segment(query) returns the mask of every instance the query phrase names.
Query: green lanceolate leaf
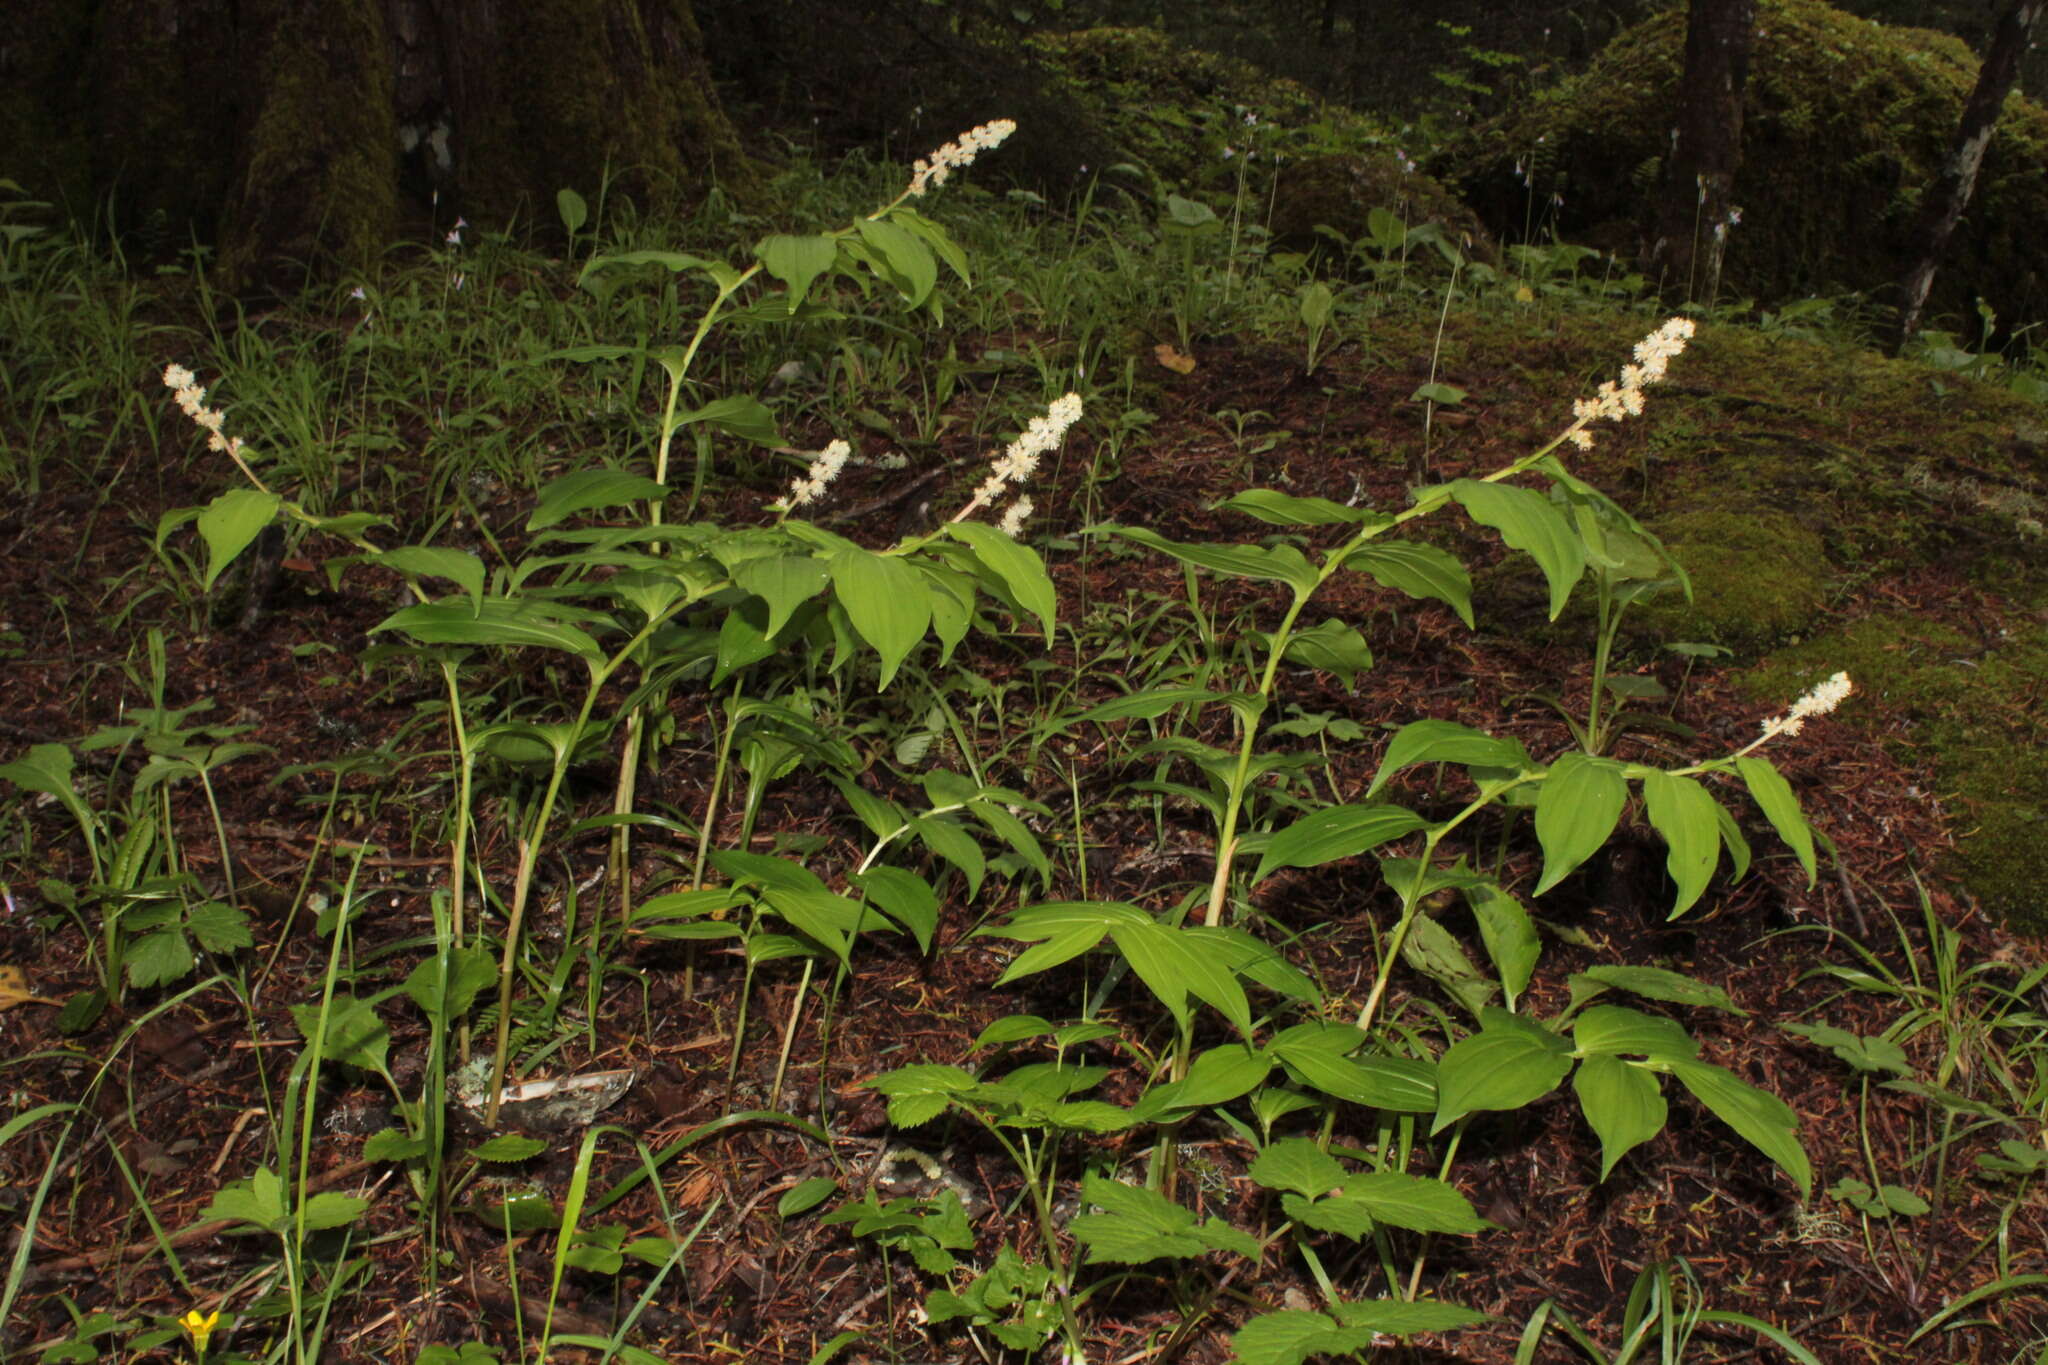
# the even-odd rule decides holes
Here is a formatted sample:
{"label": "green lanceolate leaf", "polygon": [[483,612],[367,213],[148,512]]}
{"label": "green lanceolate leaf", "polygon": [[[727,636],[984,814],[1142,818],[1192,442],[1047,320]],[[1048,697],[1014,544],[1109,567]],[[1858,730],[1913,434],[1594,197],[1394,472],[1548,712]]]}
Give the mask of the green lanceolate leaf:
{"label": "green lanceolate leaf", "polygon": [[971,548],[980,562],[1003,582],[1019,606],[1039,620],[1048,646],[1052,643],[1056,610],[1055,590],[1041,558],[1032,548],[1005,534],[998,528],[976,521],[960,521],[947,525],[947,534]]}
{"label": "green lanceolate leaf", "polygon": [[1809,888],[1816,881],[1817,869],[1811,830],[1788,783],[1768,759],[1757,757],[1741,757],[1736,760],[1736,766],[1758,806],[1787,845],[1792,848],[1808,878]]}
{"label": "green lanceolate leaf", "polygon": [[1669,1113],[1655,1074],[1613,1056],[1597,1055],[1583,1061],[1572,1081],[1584,1115],[1602,1144],[1601,1180],[1605,1180],[1622,1156],[1663,1129]]}
{"label": "green lanceolate leaf", "polygon": [[473,604],[482,602],[486,568],[477,556],[469,552],[446,547],[409,546],[383,551],[374,556],[375,561],[408,576],[444,578],[453,582],[471,597]]}
{"label": "green lanceolate leaf", "polygon": [[891,222],[863,218],[857,225],[861,237],[886,266],[893,277],[888,281],[904,294],[909,306],[915,308],[925,302],[936,283],[937,265],[931,249],[920,237]]}
{"label": "green lanceolate leaf", "polygon": [[1062,723],[1061,727],[1126,719],[1151,719],[1183,705],[1198,709],[1211,703],[1230,700],[1236,694],[1218,693],[1200,687],[1174,686],[1145,689],[1130,693],[1094,707]]}
{"label": "green lanceolate leaf", "polygon": [[1429,719],[1406,723],[1391,739],[1367,795],[1375,795],[1394,775],[1415,764],[1444,762],[1514,771],[1532,767],[1532,760],[1518,740],[1494,738],[1478,730],[1449,721]]}
{"label": "green lanceolate leaf", "polygon": [[1271,837],[1253,879],[1255,883],[1285,867],[1313,867],[1362,853],[1422,827],[1425,822],[1416,813],[1391,803],[1329,806],[1312,813]]}
{"label": "green lanceolate leaf", "polygon": [[1573,1008],[1609,988],[1624,990],[1647,999],[1704,1007],[1740,1016],[1747,1016],[1722,989],[1667,969],[1626,965],[1599,965],[1575,974],[1569,979]]}
{"label": "green lanceolate leaf", "polygon": [[1719,805],[1701,784],[1689,777],[1677,776],[1653,769],[1641,779],[1647,819],[1668,845],[1667,870],[1678,891],[1670,917],[1675,919],[1691,907],[1704,891],[1718,860],[1721,840],[1717,813]]}
{"label": "green lanceolate leaf", "polygon": [[1689,1060],[1698,1056],[1699,1045],[1674,1021],[1620,1006],[1602,1005],[1587,1009],[1573,1024],[1573,1043],[1581,1056],[1602,1055],[1641,1057],[1651,1061]]}
{"label": "green lanceolate leaf", "polygon": [[554,649],[570,653],[592,665],[601,665],[605,656],[590,635],[548,613],[540,604],[525,598],[485,597],[472,608],[444,602],[418,604],[401,609],[371,629],[373,633],[394,629],[424,644],[462,644],[492,646],[530,646]]}
{"label": "green lanceolate leaf", "polygon": [[855,629],[878,654],[881,665],[878,690],[885,689],[899,666],[921,639],[930,623],[931,613],[926,588],[915,571],[900,560],[855,548],[835,553],[827,563],[836,593]]}
{"label": "green lanceolate leaf", "polygon": [[775,425],[772,412],[758,400],[749,395],[736,395],[715,400],[699,408],[676,413],[672,421],[673,430],[695,424],[703,424],[758,445],[772,446],[781,444],[781,436]]}
{"label": "green lanceolate leaf", "polygon": [[1367,508],[1349,506],[1322,498],[1304,498],[1264,488],[1245,490],[1215,505],[1218,509],[1245,513],[1269,524],[1291,526],[1314,525],[1356,525],[1384,523],[1389,519],[1383,514]]}
{"label": "green lanceolate leaf", "polygon": [[1528,1104],[1553,1090],[1572,1067],[1568,1044],[1546,1028],[1491,1006],[1485,1010],[1483,1030],[1454,1044],[1438,1062],[1438,1104],[1432,1132],[1440,1131],[1468,1113],[1481,1110],[1512,1110]]}
{"label": "green lanceolate leaf", "polygon": [[1313,627],[1296,632],[1288,640],[1284,657],[1286,664],[1332,673],[1349,686],[1355,686],[1357,675],[1373,668],[1373,656],[1364,636],[1354,627],[1340,620],[1328,619]]}
{"label": "green lanceolate leaf", "polygon": [[1215,1008],[1248,1040],[1252,1031],[1249,1003],[1232,970],[1210,946],[1173,928],[1148,919],[1141,923],[1118,924],[1110,932],[1132,969],[1181,1023],[1187,1022],[1186,997],[1190,993]]}
{"label": "green lanceolate leaf", "polygon": [[1344,567],[1367,573],[1384,586],[1400,591],[1412,598],[1441,600],[1451,606],[1469,630],[1475,625],[1471,602],[1471,582],[1468,572],[1456,557],[1436,547],[1407,541],[1394,540],[1364,545],[1347,557]]}
{"label": "green lanceolate leaf", "polygon": [[1544,496],[1528,489],[1462,478],[1450,485],[1450,493],[1474,520],[1497,529],[1508,546],[1529,553],[1547,577],[1550,595],[1549,618],[1554,620],[1560,615],[1586,565],[1585,547],[1568,521]]}
{"label": "green lanceolate leaf", "polygon": [[1774,1162],[1795,1182],[1803,1199],[1810,1195],[1812,1179],[1811,1165],[1797,1138],[1798,1116],[1782,1100],[1744,1083],[1724,1068],[1698,1061],[1670,1062],[1670,1072],[1713,1113]]}
{"label": "green lanceolate leaf", "polygon": [[1475,919],[1490,958],[1497,971],[1510,1009],[1528,985],[1541,950],[1538,934],[1530,915],[1518,900],[1492,881],[1484,881],[1462,888],[1462,894]]}
{"label": "green lanceolate leaf", "polygon": [[1115,534],[1160,551],[1176,560],[1228,576],[1287,583],[1304,596],[1314,590],[1320,575],[1299,550],[1287,545],[1273,547],[1175,542],[1144,528],[1105,524],[1087,528],[1091,532]]}
{"label": "green lanceolate leaf", "polygon": [[1535,820],[1536,833],[1544,852],[1544,869],[1533,894],[1541,895],[1568,875],[1603,845],[1611,835],[1627,799],[1627,785],[1617,762],[1572,752],[1557,759],[1539,790]]}
{"label": "green lanceolate leaf", "polygon": [[619,506],[639,501],[663,499],[669,491],[667,487],[646,476],[619,470],[602,468],[575,471],[553,480],[542,488],[526,528],[530,532],[553,526],[579,512],[596,508]]}

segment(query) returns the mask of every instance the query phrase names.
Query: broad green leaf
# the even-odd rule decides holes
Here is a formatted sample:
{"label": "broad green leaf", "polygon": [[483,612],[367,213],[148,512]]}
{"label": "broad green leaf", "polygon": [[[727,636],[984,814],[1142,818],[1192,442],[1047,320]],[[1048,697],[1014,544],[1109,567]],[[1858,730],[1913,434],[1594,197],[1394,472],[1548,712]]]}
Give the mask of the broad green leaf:
{"label": "broad green leaf", "polygon": [[588,221],[588,206],[582,195],[572,188],[563,187],[557,190],[556,198],[558,213],[566,232],[572,237]]}
{"label": "broad green leaf", "polygon": [[1745,756],[1736,759],[1736,765],[1754,800],[1782,839],[1795,853],[1812,887],[1818,875],[1811,830],[1788,783],[1774,765],[1766,758]]}
{"label": "broad green leaf", "polygon": [[470,608],[443,602],[417,604],[399,610],[371,629],[373,633],[396,630],[421,643],[496,646],[532,646],[566,651],[594,666],[604,663],[603,652],[591,637],[578,628],[545,614],[535,602],[521,598],[486,597]]}
{"label": "broad green leaf", "polygon": [[838,242],[832,237],[823,235],[797,236],[786,234],[772,234],[762,239],[754,248],[754,253],[766,270],[787,286],[787,308],[793,314],[804,300],[813,281],[820,275],[832,269],[839,255]]}
{"label": "broad green leaf", "polygon": [[76,760],[69,748],[61,744],[46,743],[32,746],[22,758],[0,767],[0,779],[11,782],[25,790],[53,797],[69,812],[85,833],[90,844],[97,848],[97,822],[74,789],[72,780]]}
{"label": "broad green leaf", "polygon": [[1541,895],[1574,870],[1609,840],[1628,797],[1620,763],[1579,753],[1569,753],[1557,759],[1539,790],[1535,819],[1536,834],[1544,852],[1543,874],[1532,894]]}
{"label": "broad green leaf", "polygon": [[732,579],[736,586],[761,598],[768,608],[766,620],[761,632],[764,638],[772,638],[780,631],[799,607],[822,593],[830,578],[826,565],[811,556],[775,555],[748,559],[732,568]]}
{"label": "broad green leaf", "polygon": [[1033,1014],[1019,1014],[1002,1017],[986,1026],[970,1047],[970,1052],[980,1051],[986,1048],[1047,1036],[1053,1033],[1055,1026],[1041,1016]]}
{"label": "broad green leaf", "polygon": [[820,1175],[803,1180],[785,1192],[777,1202],[777,1215],[785,1219],[806,1212],[820,1204],[838,1190],[838,1181],[832,1177]]}
{"label": "broad green leaf", "polygon": [[1475,625],[1471,602],[1472,585],[1468,572],[1456,557],[1437,547],[1408,541],[1394,540],[1364,545],[1347,557],[1344,567],[1365,572],[1384,586],[1395,589],[1413,598],[1441,600],[1451,606],[1469,630]]}
{"label": "broad green leaf", "polygon": [[1175,542],[1145,528],[1108,524],[1087,528],[1093,532],[1114,534],[1158,550],[1177,560],[1228,576],[1287,583],[1305,597],[1319,583],[1319,574],[1300,551],[1289,545],[1270,547],[1238,545]]}
{"label": "broad green leaf", "polygon": [[[337,994],[330,1000],[325,1019],[325,1033],[320,1035],[322,1055],[328,1060],[384,1074],[387,1070],[388,1031],[368,1002],[351,995]],[[322,1020],[321,1007],[315,1003],[290,1007],[293,1018],[302,1035],[311,1040],[317,1036]]]}
{"label": "broad green leaf", "polygon": [[245,1182],[232,1182],[216,1192],[202,1216],[202,1220],[252,1224],[267,1231],[280,1231],[284,1226],[287,1213],[282,1182],[275,1172],[267,1168],[260,1168]]}
{"label": "broad green leaf", "polygon": [[1184,1080],[1148,1093],[1144,1101],[1151,1103],[1156,1095],[1162,1097],[1152,1106],[1159,1111],[1207,1107],[1225,1104],[1250,1092],[1262,1083],[1273,1067],[1273,1060],[1253,1047],[1227,1044],[1200,1052],[1195,1057]]}
{"label": "broad green leaf", "polygon": [[963,284],[971,285],[972,279],[966,254],[954,241],[943,226],[909,208],[900,205],[890,211],[888,220],[918,236],[951,268]]}
{"label": "broad green leaf", "polygon": [[1309,668],[1333,674],[1348,686],[1355,686],[1357,676],[1373,667],[1373,655],[1364,637],[1354,626],[1331,618],[1292,635],[1287,644],[1284,659],[1291,666]]}
{"label": "broad green leaf", "polygon": [[879,691],[885,689],[902,662],[923,636],[931,620],[928,592],[915,570],[898,559],[855,548],[835,553],[828,563],[836,593],[855,629],[880,657]]}
{"label": "broad green leaf", "polygon": [[[497,981],[498,967],[486,948],[472,946],[450,947],[445,979],[432,955],[419,963],[405,980],[403,990],[440,1029],[451,1028],[469,1012],[479,994]],[[723,897],[724,892],[704,893]]]}
{"label": "broad green leaf", "polygon": [[758,445],[773,446],[782,444],[771,410],[750,395],[733,395],[713,401],[699,408],[677,413],[672,420],[673,429],[695,424],[703,424]]}
{"label": "broad green leaf", "polygon": [[1057,604],[1053,585],[1041,558],[1033,549],[1005,534],[998,528],[977,521],[961,521],[947,524],[947,534],[969,546],[982,563],[1002,580],[1019,606],[1037,618],[1041,624],[1048,647],[1052,644]]}
{"label": "broad green leaf", "polygon": [[920,952],[929,953],[939,911],[939,900],[931,886],[922,878],[907,870],[885,865],[854,875],[851,879],[865,894],[869,901],[898,923],[910,930],[919,943]]}
{"label": "broad green leaf", "polygon": [[1248,1173],[1255,1182],[1265,1188],[1294,1192],[1312,1200],[1344,1185],[1347,1173],[1340,1163],[1307,1138],[1287,1138],[1271,1143],[1251,1163]]}
{"label": "broad green leaf", "polygon": [[484,590],[485,566],[477,556],[469,552],[446,547],[408,546],[382,551],[372,557],[374,561],[408,576],[437,577],[452,581],[471,597],[473,603],[481,602]]}
{"label": "broad green leaf", "polygon": [[1290,1192],[1282,1195],[1282,1210],[1291,1221],[1303,1226],[1335,1234],[1357,1241],[1370,1235],[1375,1224],[1371,1214],[1362,1202],[1341,1193],[1318,1199],[1309,1199]]}
{"label": "broad green leaf", "polygon": [[1724,990],[1668,969],[1627,965],[1598,965],[1575,974],[1569,980],[1573,1007],[1609,988],[1621,989],[1648,999],[1710,1008],[1744,1017],[1747,1012],[1736,1006]]}
{"label": "broad green leaf", "polygon": [[1449,486],[1450,495],[1462,504],[1473,520],[1496,529],[1510,547],[1529,553],[1545,574],[1550,590],[1549,618],[1554,620],[1560,615],[1586,565],[1585,547],[1571,525],[1544,496],[1528,489],[1462,478]]}
{"label": "broad green leaf", "polygon": [[546,1150],[546,1142],[534,1137],[512,1134],[499,1134],[470,1149],[470,1155],[483,1162],[498,1164],[509,1164],[527,1160]]}
{"label": "broad green leaf", "polygon": [[600,468],[575,471],[553,480],[542,488],[526,528],[529,533],[556,525],[576,513],[594,508],[620,506],[638,501],[663,499],[669,490],[665,485],[645,476],[614,469]]}
{"label": "broad green leaf", "polygon": [[1455,937],[1427,914],[1417,914],[1400,949],[1404,962],[1443,988],[1461,1007],[1476,1017],[1491,1000],[1497,988],[1495,983],[1480,973]]}
{"label": "broad green leaf", "polygon": [[1518,771],[1531,766],[1530,757],[1518,740],[1496,738],[1470,727],[1444,720],[1426,719],[1407,723],[1391,738],[1367,795],[1374,795],[1397,773],[1415,764],[1443,762]]}
{"label": "broad green leaf", "polygon": [[1353,507],[1324,498],[1303,498],[1270,489],[1248,489],[1216,504],[1217,509],[1241,512],[1270,524],[1291,526],[1312,525],[1356,525],[1387,522],[1387,516],[1368,508]]}
{"label": "broad green leaf", "polygon": [[1802,1200],[1810,1196],[1812,1180],[1811,1166],[1797,1138],[1798,1117],[1783,1101],[1739,1080],[1725,1068],[1698,1061],[1671,1062],[1670,1072],[1713,1113],[1776,1164],[1795,1182]]}
{"label": "broad green leaf", "polygon": [[1554,1089],[1571,1068],[1571,1060],[1566,1042],[1537,1024],[1501,1010],[1488,1008],[1482,1031],[1453,1044],[1437,1062],[1438,1102],[1432,1132],[1437,1132],[1472,1111],[1520,1109]]}
{"label": "broad green leaf", "polygon": [[1335,297],[1327,283],[1317,280],[1304,287],[1299,294],[1299,316],[1304,325],[1313,328],[1326,326],[1334,309]]}
{"label": "broad green leaf", "polygon": [[[1012,961],[995,983],[1000,986],[1059,965],[1094,948],[1108,932],[1107,924],[1092,924],[1075,926],[1058,931],[1028,949]],[[1180,1008],[1185,1009],[1183,997]]]}
{"label": "broad green leaf", "polygon": [[889,221],[863,218],[856,224],[861,237],[897,277],[890,281],[904,294],[909,305],[914,308],[925,303],[936,283],[937,265],[931,249],[919,236]]}
{"label": "broad green leaf", "polygon": [[1149,920],[1142,923],[1119,924],[1110,930],[1115,942],[1136,973],[1176,1018],[1186,1023],[1185,995],[1191,993],[1217,1009],[1248,1040],[1252,1031],[1248,1001],[1233,972],[1196,940],[1185,938],[1180,931]]}
{"label": "broad green leaf", "polygon": [[1708,884],[1718,860],[1720,840],[1716,801],[1697,780],[1652,769],[1643,776],[1642,788],[1647,819],[1668,845],[1667,870],[1678,891],[1670,917],[1675,919],[1696,903]]}
{"label": "broad green leaf", "polygon": [[1472,912],[1489,956],[1498,972],[1510,1010],[1528,985],[1541,950],[1537,931],[1524,905],[1490,879],[1462,888],[1463,897]]}
{"label": "broad green leaf", "polygon": [[239,487],[216,496],[197,519],[197,528],[208,549],[208,564],[201,583],[209,591],[219,576],[275,518],[280,502],[277,495]]}
{"label": "broad green leaf", "polygon": [[1367,851],[1424,826],[1422,817],[1401,806],[1385,803],[1361,805],[1340,805],[1321,808],[1274,835],[1268,843],[1252,881],[1262,881],[1273,872],[1285,867],[1313,867]]}
{"label": "broad green leaf", "polygon": [[1674,1021],[1620,1006],[1600,1005],[1588,1009],[1573,1023],[1572,1034],[1575,1049],[1581,1056],[1602,1055],[1643,1057],[1652,1061],[1687,1060],[1697,1057],[1700,1046]]}
{"label": "broad green leaf", "polygon": [[966,882],[967,895],[970,900],[977,895],[985,873],[986,859],[978,843],[952,818],[939,815],[928,815],[915,818],[910,822],[911,831],[929,851],[958,870]]}
{"label": "broad green leaf", "polygon": [[1669,1111],[1655,1076],[1646,1070],[1610,1055],[1597,1055],[1583,1061],[1572,1081],[1584,1115],[1602,1144],[1601,1180],[1605,1180],[1625,1153],[1663,1130]]}
{"label": "broad green leaf", "polygon": [[1353,1103],[1394,1112],[1427,1113],[1437,1107],[1439,1097],[1433,1070],[1425,1063],[1382,1057],[1352,1059],[1312,1046],[1275,1042],[1268,1049],[1307,1085],[1323,1093]]}
{"label": "broad green leaf", "polygon": [[1454,406],[1462,403],[1469,395],[1468,391],[1450,384],[1439,382],[1430,382],[1419,386],[1411,395],[1410,402],[1429,402],[1444,406]]}

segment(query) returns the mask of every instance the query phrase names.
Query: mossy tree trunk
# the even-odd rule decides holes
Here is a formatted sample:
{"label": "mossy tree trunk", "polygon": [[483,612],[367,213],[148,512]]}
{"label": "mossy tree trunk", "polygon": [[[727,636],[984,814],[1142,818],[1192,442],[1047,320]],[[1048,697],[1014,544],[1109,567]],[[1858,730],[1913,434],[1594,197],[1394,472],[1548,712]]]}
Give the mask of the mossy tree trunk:
{"label": "mossy tree trunk", "polygon": [[29,22],[0,26],[0,174],[83,220],[102,218],[152,254],[169,254],[196,240],[217,250],[219,284],[234,291],[293,288],[312,270],[368,267],[412,219],[552,222],[555,192],[574,187],[594,204],[606,190],[658,208],[716,185],[745,200],[757,187],[756,174],[716,98],[690,0],[134,0],[30,0]]}
{"label": "mossy tree trunk", "polygon": [[1670,153],[1665,159],[1651,260],[1671,296],[1711,302],[1718,287],[1728,232],[1737,214],[1730,198],[1741,154],[1745,88],[1755,32],[1756,0],[1690,0],[1684,64],[1678,95],[1678,120]]}
{"label": "mossy tree trunk", "polygon": [[1912,234],[1912,263],[1901,280],[1902,305],[1891,348],[1896,355],[1916,332],[1939,264],[1970,200],[2001,109],[2015,85],[2034,30],[2048,0],[2012,0],[2003,13],[1936,178],[1925,190]]}

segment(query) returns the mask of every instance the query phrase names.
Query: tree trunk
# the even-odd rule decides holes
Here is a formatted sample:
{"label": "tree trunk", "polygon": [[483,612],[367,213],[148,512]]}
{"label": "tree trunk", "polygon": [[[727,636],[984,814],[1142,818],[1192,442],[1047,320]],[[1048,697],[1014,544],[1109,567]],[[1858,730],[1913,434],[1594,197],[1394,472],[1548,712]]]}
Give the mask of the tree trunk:
{"label": "tree trunk", "polygon": [[1896,355],[1917,331],[1938,264],[1972,196],[1983,158],[2004,102],[2014,86],[2035,25],[2047,0],[2014,0],[2003,13],[1940,170],[1925,191],[1911,237],[1912,262],[1901,281],[1902,304],[1890,351]]}
{"label": "tree trunk", "polygon": [[1745,86],[1755,33],[1755,0],[1690,0],[1684,67],[1678,94],[1678,122],[1662,180],[1651,260],[1669,295],[1711,303],[1718,289],[1728,234],[1740,211],[1729,201],[1741,153]]}
{"label": "tree trunk", "polygon": [[556,191],[574,187],[596,206],[606,192],[658,209],[715,185],[745,200],[759,185],[713,90],[690,0],[29,0],[24,22],[0,26],[0,174],[84,220],[100,216],[152,256],[207,242],[217,250],[217,283],[233,291],[294,288],[310,270],[374,263],[408,218],[553,225]]}

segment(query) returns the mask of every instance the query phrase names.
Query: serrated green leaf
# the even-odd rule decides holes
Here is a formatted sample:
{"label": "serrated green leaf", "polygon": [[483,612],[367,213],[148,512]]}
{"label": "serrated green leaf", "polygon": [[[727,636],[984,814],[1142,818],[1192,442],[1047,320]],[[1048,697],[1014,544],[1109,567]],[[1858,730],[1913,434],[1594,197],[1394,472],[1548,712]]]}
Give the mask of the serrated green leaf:
{"label": "serrated green leaf", "polygon": [[1311,1141],[1300,1138],[1286,1138],[1272,1143],[1259,1153],[1248,1169],[1249,1176],[1264,1188],[1294,1192],[1310,1199],[1326,1194],[1344,1184],[1347,1173],[1340,1163]]}

